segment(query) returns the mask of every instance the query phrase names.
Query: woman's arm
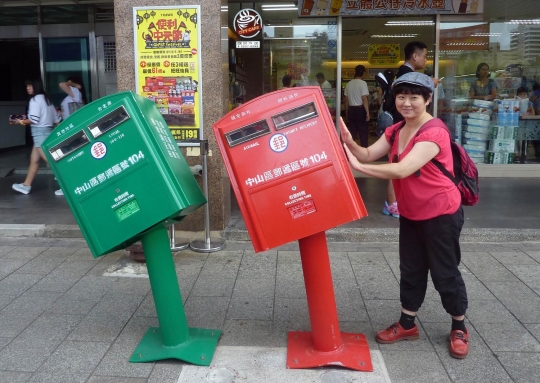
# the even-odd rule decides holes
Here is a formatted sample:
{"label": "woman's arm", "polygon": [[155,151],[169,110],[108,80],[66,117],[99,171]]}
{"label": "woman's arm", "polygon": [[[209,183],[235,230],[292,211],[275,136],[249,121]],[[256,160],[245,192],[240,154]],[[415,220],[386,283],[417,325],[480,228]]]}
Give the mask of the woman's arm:
{"label": "woman's arm", "polygon": [[70,86],[71,82],[61,82],[59,85],[60,88],[67,94],[73,98],[74,98],[74,95],[71,89],[71,86],[75,86],[76,84],[71,85]]}
{"label": "woman's arm", "polygon": [[491,89],[490,96],[491,96],[490,100],[492,100],[496,98],[498,98],[498,89],[496,84],[493,79],[488,80],[491,82]]}
{"label": "woman's arm", "polygon": [[411,151],[400,161],[396,163],[376,165],[361,163],[353,154],[345,144],[345,149],[351,165],[354,169],[365,174],[378,178],[387,179],[400,179],[405,178],[416,172],[440,152],[439,146],[433,142],[424,141],[416,143]]}
{"label": "woman's arm", "polygon": [[23,119],[17,120],[17,124],[26,125],[30,124],[33,122],[27,118],[28,119]]}

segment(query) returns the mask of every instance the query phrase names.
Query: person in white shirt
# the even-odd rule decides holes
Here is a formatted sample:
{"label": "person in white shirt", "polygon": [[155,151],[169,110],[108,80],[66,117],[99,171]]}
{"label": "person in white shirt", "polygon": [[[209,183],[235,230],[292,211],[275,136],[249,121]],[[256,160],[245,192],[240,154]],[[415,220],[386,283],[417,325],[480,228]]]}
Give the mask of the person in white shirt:
{"label": "person in white shirt", "polygon": [[344,91],[345,95],[346,113],[346,117],[348,121],[348,128],[353,138],[359,135],[361,147],[368,147],[368,137],[369,129],[368,122],[370,121],[369,104],[368,98],[369,96],[369,89],[366,82],[362,79],[365,72],[365,68],[362,64],[355,67],[355,74],[354,79],[348,82]]}
{"label": "person in white shirt", "polygon": [[16,121],[22,125],[30,125],[32,136],[34,143],[30,158],[30,164],[26,178],[23,183],[12,185],[13,190],[27,195],[31,189],[31,185],[38,171],[40,159],[43,159],[47,164],[47,160],[41,147],[42,144],[52,131],[55,124],[59,122],[59,118],[54,107],[43,88],[42,80],[36,80],[32,81],[25,81],[27,92],[31,97],[28,108],[27,118]]}
{"label": "person in white shirt", "polygon": [[323,91],[326,90],[332,89],[332,87],[330,83],[326,80],[324,75],[322,72],[318,72],[315,77],[320,86]]}
{"label": "person in white shirt", "polygon": [[80,76],[70,76],[66,81],[59,84],[60,87],[67,95],[63,100],[61,104],[62,116],[64,120],[71,115],[70,114],[69,103],[75,102],[81,104],[86,104],[86,98],[84,84]]}
{"label": "person in white shirt", "polygon": [[[67,78],[66,82],[61,82],[59,86],[67,95],[63,100],[61,104],[62,116],[63,120],[67,119],[71,114],[69,106],[70,103],[86,104],[86,98],[84,84],[81,77],[77,76],[71,76]],[[55,195],[64,195],[62,188],[55,191]]]}

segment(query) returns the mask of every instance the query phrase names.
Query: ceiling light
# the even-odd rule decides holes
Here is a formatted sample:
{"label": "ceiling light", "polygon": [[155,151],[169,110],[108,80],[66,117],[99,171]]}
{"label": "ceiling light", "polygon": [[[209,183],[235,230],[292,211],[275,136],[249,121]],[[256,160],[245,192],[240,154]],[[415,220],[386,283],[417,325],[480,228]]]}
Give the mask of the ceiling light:
{"label": "ceiling light", "polygon": [[292,7],[290,8],[262,8],[262,11],[289,11],[298,10],[298,8],[296,7]]}
{"label": "ceiling light", "polygon": [[265,8],[291,8],[296,7],[295,4],[267,4],[260,6],[264,9]]}
{"label": "ceiling light", "polygon": [[395,35],[373,35],[370,37],[375,38],[413,38],[418,36],[418,34],[397,34]]}
{"label": "ceiling light", "polygon": [[266,37],[263,39],[268,40],[299,40],[312,39],[316,39],[316,37],[312,37],[310,36],[308,37]]}
{"label": "ceiling light", "polygon": [[488,45],[488,43],[484,43],[476,42],[478,43],[472,42],[457,42],[455,43],[449,43],[446,45],[455,46],[477,46]]}
{"label": "ceiling light", "polygon": [[432,26],[436,24],[432,21],[390,21],[385,24],[385,26]]}
{"label": "ceiling light", "polygon": [[511,20],[507,22],[504,23],[506,24],[540,24],[540,19],[531,19],[529,20]]}

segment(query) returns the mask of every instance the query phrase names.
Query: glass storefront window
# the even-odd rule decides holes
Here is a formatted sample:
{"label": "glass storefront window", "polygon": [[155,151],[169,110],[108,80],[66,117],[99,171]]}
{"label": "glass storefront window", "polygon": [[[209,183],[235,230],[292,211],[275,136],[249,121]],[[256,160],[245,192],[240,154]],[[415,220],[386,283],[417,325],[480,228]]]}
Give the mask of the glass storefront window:
{"label": "glass storefront window", "polygon": [[540,163],[540,96],[540,91],[534,91],[540,87],[540,20],[534,21],[520,20],[513,22],[488,22],[466,23],[445,22],[442,17],[440,36],[439,76],[443,78],[444,97],[438,98],[439,115],[453,131],[454,137],[464,146],[475,161],[499,164],[522,163]]}
{"label": "glass storefront window", "polygon": [[59,106],[66,95],[59,87],[59,83],[64,81],[71,76],[80,76],[85,84],[87,102],[90,102],[91,89],[90,88],[90,71],[88,42],[88,38],[50,38],[44,40],[44,55],[47,91],[54,105]]}
{"label": "glass storefront window", "polygon": [[[426,44],[428,51],[426,69],[432,76],[434,59],[435,41],[435,16],[428,16],[343,18],[342,29],[342,51],[341,82],[342,94],[348,82],[354,78],[355,68],[358,64],[367,68],[363,80],[367,82],[370,93],[369,103],[371,120],[369,142],[370,144],[379,138],[375,135],[376,120],[380,110],[379,93],[375,77],[386,70],[392,70],[395,76],[399,67],[405,63],[404,47],[411,41],[420,41]],[[345,115],[345,105],[342,96],[342,115]]]}
{"label": "glass storefront window", "polygon": [[31,25],[38,25],[38,8],[36,7],[24,6],[26,7],[2,7],[0,14],[0,26],[8,26]]}
{"label": "glass storefront window", "polygon": [[88,23],[88,12],[89,8],[88,5],[59,5],[55,6],[46,6],[42,7],[42,24],[71,24]]}

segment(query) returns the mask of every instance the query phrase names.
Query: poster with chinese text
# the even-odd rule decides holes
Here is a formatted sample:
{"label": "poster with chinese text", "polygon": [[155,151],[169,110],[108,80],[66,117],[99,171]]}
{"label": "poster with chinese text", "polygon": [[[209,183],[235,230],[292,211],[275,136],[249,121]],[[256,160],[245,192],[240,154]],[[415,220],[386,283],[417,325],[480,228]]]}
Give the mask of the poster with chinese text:
{"label": "poster with chinese text", "polygon": [[181,145],[193,145],[193,141],[201,140],[202,122],[200,28],[199,20],[200,14],[200,5],[178,7],[136,7],[133,12],[134,20],[135,67],[136,85],[136,93],[154,102],[164,118],[176,141]]}
{"label": "poster with chinese text", "polygon": [[397,65],[400,60],[400,44],[371,44],[368,49],[368,61],[370,65],[375,66],[393,66]]}

